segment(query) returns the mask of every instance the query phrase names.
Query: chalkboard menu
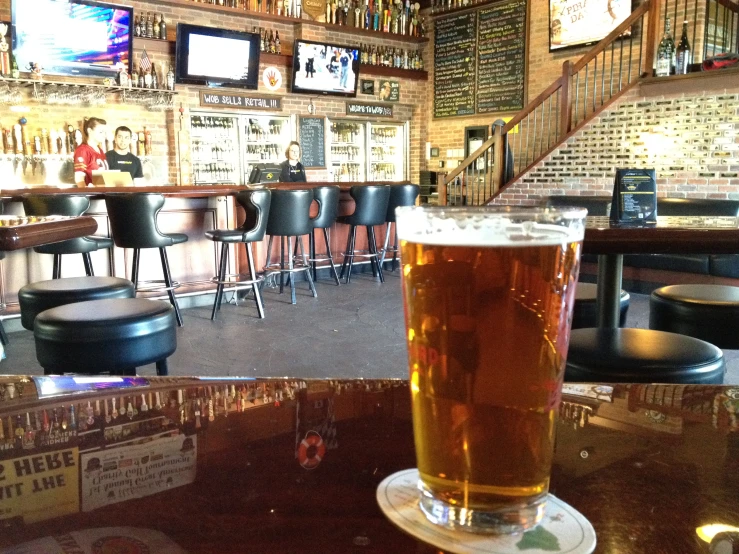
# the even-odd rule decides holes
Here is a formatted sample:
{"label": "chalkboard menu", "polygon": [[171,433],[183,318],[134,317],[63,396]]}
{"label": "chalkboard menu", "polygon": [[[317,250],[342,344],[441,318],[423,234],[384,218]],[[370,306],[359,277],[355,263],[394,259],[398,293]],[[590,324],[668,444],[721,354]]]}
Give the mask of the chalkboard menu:
{"label": "chalkboard menu", "polygon": [[476,27],[477,17],[476,11],[464,13],[436,20],[435,29],[434,62],[434,117],[450,117],[475,114]]}
{"label": "chalkboard menu", "polygon": [[503,0],[488,7],[437,19],[435,23],[434,74],[434,118],[470,115],[477,113],[494,113],[518,111],[524,107],[527,0]]}
{"label": "chalkboard menu", "polygon": [[325,118],[321,117],[299,117],[299,140],[301,147],[301,163],[307,168],[322,168],[326,166],[325,155]]}
{"label": "chalkboard menu", "polygon": [[518,111],[524,107],[526,13],[526,0],[513,0],[479,10],[478,37],[479,54],[477,72],[477,113],[505,112]]}

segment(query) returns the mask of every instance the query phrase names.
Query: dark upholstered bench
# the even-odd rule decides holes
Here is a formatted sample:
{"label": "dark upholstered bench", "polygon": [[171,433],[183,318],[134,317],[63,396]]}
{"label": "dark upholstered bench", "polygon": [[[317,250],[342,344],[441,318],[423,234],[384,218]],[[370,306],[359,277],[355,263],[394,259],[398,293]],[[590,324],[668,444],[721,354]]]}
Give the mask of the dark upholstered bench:
{"label": "dark upholstered bench", "polygon": [[157,375],[167,375],[167,357],[176,351],[176,320],[174,307],[167,303],[153,300],[129,298],[125,299],[114,298],[73,303],[46,310],[38,314],[33,325],[37,358],[46,374],[80,373],[93,374],[108,372],[115,374],[134,375],[137,367],[156,362]]}

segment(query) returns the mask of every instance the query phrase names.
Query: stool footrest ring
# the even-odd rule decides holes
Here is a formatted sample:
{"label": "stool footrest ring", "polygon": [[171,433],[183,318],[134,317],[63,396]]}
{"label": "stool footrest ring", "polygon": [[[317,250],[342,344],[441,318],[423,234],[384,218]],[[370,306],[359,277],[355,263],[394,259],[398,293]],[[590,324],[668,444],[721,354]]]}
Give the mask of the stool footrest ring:
{"label": "stool footrest ring", "polygon": [[181,283],[177,281],[172,281],[172,286],[167,288],[165,280],[147,280],[145,281],[138,281],[136,288],[136,292],[153,292],[175,290],[181,286]]}

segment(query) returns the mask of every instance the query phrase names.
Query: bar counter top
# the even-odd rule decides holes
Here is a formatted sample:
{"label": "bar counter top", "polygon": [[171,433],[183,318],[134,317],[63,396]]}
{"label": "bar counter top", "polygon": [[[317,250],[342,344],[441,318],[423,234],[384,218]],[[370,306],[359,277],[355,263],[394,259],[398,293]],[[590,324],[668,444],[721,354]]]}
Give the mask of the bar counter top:
{"label": "bar counter top", "polygon": [[[16,189],[0,189],[0,197],[19,202],[25,195],[34,194],[87,195],[93,197],[97,197],[113,193],[160,193],[167,197],[186,198],[200,198],[218,196],[231,196],[255,186],[211,184],[212,185],[168,185],[111,187],[107,186],[69,187],[39,187]],[[314,188],[320,186],[338,186],[344,191],[348,191],[354,185],[392,185],[405,184],[409,182],[383,182],[316,182],[294,183],[275,183],[257,186],[273,189],[297,189]]]}

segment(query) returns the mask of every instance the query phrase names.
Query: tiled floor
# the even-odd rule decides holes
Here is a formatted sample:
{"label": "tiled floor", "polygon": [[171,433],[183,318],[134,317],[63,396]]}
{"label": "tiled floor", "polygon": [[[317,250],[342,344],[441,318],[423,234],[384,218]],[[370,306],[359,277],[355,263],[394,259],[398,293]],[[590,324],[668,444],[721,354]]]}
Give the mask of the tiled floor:
{"label": "tiled floor", "polygon": [[[402,303],[398,271],[393,274],[387,272],[386,284],[379,284],[368,274],[354,275],[350,284],[337,287],[329,280],[318,281],[318,299],[311,298],[306,283],[298,283],[298,305],[290,305],[289,292],[280,296],[275,289],[266,289],[264,294],[267,319],[259,320],[252,300],[241,301],[239,306],[224,304],[215,322],[210,321],[210,305],[183,310],[185,326],[178,330],[178,350],[170,359],[170,373],[174,375],[245,376],[357,377],[370,378],[407,376]],[[10,333],[11,343],[6,347],[7,359],[0,364],[0,372],[9,373],[41,374],[41,369],[36,362],[32,334],[29,330]],[[648,296],[632,294],[627,326],[645,328],[648,324]],[[739,351],[725,351],[729,368],[725,383],[739,384]],[[139,369],[140,374],[154,375],[154,369],[153,365]]]}

